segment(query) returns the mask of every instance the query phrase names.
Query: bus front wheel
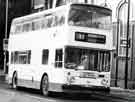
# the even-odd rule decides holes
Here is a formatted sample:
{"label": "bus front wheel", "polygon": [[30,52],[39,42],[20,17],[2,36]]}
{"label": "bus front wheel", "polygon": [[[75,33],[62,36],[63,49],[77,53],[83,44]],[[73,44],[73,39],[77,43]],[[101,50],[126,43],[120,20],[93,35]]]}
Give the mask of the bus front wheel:
{"label": "bus front wheel", "polygon": [[41,92],[44,96],[48,96],[49,94],[48,87],[49,89],[49,83],[48,76],[46,75],[44,75],[41,81]]}
{"label": "bus front wheel", "polygon": [[17,89],[17,74],[16,71],[13,75],[12,80],[12,87],[13,89]]}

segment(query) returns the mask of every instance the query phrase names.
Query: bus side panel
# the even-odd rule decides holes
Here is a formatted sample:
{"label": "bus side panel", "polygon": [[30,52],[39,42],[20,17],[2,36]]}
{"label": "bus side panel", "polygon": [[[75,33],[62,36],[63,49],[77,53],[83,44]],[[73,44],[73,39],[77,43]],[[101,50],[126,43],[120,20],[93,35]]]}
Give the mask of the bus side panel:
{"label": "bus side panel", "polygon": [[50,90],[53,91],[59,92],[63,92],[62,85],[65,84],[65,80],[64,71],[62,68],[53,68],[52,71],[52,78],[50,82]]}

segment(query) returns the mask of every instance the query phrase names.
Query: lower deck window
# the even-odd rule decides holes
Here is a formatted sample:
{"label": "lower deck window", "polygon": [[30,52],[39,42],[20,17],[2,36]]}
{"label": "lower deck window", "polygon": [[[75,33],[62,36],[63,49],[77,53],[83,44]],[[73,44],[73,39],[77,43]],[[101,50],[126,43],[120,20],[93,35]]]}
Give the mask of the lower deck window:
{"label": "lower deck window", "polygon": [[31,55],[31,51],[29,50],[25,50],[27,51],[17,51],[11,52],[11,64],[30,64]]}
{"label": "lower deck window", "polygon": [[44,49],[42,53],[42,64],[48,64],[48,60],[49,50],[48,49]]}

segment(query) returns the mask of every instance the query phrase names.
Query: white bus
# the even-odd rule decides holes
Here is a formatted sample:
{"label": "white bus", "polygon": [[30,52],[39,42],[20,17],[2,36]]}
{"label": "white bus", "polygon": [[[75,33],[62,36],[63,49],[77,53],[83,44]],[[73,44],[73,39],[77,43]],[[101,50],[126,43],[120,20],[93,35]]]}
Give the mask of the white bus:
{"label": "white bus", "polygon": [[17,86],[22,86],[24,87],[40,89],[43,95],[48,95],[49,91],[64,92],[79,92],[84,93],[101,90],[109,90],[110,84],[111,62],[112,44],[111,21],[111,10],[107,8],[86,4],[69,4],[67,5],[61,6],[54,9],[51,9],[37,13],[22,17],[14,19],[11,26],[11,30],[9,40],[9,44],[8,48],[9,54],[9,62],[8,83],[12,85],[12,88],[17,88]]}

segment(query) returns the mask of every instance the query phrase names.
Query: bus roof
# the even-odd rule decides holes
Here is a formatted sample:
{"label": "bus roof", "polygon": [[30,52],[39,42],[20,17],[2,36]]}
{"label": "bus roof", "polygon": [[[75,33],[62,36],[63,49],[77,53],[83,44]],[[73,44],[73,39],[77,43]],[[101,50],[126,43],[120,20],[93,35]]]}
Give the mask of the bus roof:
{"label": "bus roof", "polygon": [[64,5],[54,8],[50,9],[35,13],[20,17],[13,19],[12,23],[15,24],[22,23],[30,19],[36,19],[46,15],[50,15],[48,14],[54,12],[52,11],[57,11],[58,10],[66,7],[70,7],[70,5],[74,5],[83,6],[89,7],[88,6],[99,8],[106,9],[110,11],[110,12],[112,11],[108,8],[106,8],[102,6],[95,5],[89,4],[84,4],[86,3],[82,4],[83,3],[79,4],[81,3],[72,3]]}

